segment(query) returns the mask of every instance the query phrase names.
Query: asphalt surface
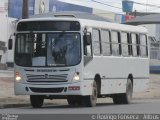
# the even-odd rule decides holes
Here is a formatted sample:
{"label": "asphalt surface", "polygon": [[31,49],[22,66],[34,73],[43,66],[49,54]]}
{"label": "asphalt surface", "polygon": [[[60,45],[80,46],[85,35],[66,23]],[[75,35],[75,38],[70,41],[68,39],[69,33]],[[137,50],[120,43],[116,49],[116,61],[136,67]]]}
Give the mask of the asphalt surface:
{"label": "asphalt surface", "polygon": [[13,114],[143,114],[147,113],[160,114],[160,99],[147,99],[142,100],[134,100],[131,104],[127,105],[116,105],[111,102],[99,103],[98,104],[96,107],[89,108],[85,107],[72,107],[67,104],[68,103],[64,103],[53,105],[45,105],[41,108],[36,109],[31,107],[32,106],[24,107],[10,108],[0,109],[0,113],[2,114],[6,113]]}

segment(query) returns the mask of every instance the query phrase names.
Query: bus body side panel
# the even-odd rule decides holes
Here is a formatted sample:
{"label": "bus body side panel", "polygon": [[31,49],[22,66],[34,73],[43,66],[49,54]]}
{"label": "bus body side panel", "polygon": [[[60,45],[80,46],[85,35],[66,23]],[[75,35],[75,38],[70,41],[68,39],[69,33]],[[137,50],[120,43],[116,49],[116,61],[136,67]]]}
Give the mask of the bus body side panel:
{"label": "bus body side panel", "polygon": [[99,56],[101,57],[94,57],[92,61],[85,66],[85,68],[84,75],[86,79],[92,78],[93,81],[96,74],[99,74],[101,78],[101,94],[108,94],[121,93],[125,93],[126,91],[126,85],[128,77],[131,74],[133,77],[133,88],[134,92],[137,91],[144,91],[146,88],[149,78],[149,61],[147,58],[143,58],[125,57],[117,57],[109,56],[103,57]]}

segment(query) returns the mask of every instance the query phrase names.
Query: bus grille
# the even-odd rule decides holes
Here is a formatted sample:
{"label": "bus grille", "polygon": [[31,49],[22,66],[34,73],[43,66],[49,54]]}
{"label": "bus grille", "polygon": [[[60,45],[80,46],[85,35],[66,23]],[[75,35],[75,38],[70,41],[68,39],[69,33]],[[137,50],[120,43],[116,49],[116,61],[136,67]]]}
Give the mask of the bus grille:
{"label": "bus grille", "polygon": [[41,75],[33,75],[27,74],[27,82],[67,82],[68,81],[67,78],[68,75],[67,74],[53,75],[47,75],[49,74]]}
{"label": "bus grille", "polygon": [[63,87],[59,88],[36,88],[30,87],[30,89],[32,92],[41,93],[59,93],[63,91],[65,89]]}

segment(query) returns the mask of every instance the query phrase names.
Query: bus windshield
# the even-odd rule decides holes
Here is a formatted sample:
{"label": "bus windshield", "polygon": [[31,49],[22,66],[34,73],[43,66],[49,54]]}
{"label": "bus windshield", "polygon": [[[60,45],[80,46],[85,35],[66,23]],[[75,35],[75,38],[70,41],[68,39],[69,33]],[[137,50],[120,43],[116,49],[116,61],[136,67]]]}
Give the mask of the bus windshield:
{"label": "bus windshield", "polygon": [[19,33],[16,35],[15,52],[15,63],[20,66],[28,67],[41,66],[73,66],[79,64],[81,59],[80,42],[80,35],[79,33],[63,32],[56,32],[54,33]]}

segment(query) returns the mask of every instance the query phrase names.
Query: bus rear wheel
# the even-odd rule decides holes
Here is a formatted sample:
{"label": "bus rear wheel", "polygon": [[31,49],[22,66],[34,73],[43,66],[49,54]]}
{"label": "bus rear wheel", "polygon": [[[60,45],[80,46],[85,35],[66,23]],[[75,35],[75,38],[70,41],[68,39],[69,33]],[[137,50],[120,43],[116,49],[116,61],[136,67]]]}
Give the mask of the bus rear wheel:
{"label": "bus rear wheel", "polygon": [[97,84],[95,80],[93,83],[92,91],[92,95],[86,96],[84,96],[84,105],[87,107],[92,107],[96,106],[97,98]]}
{"label": "bus rear wheel", "polygon": [[44,100],[44,97],[39,95],[30,95],[30,101],[33,108],[41,108],[43,104]]}
{"label": "bus rear wheel", "polygon": [[114,104],[127,104],[131,103],[132,99],[133,87],[133,85],[130,78],[129,80],[128,78],[126,88],[126,93],[124,93],[113,95],[113,100]]}

